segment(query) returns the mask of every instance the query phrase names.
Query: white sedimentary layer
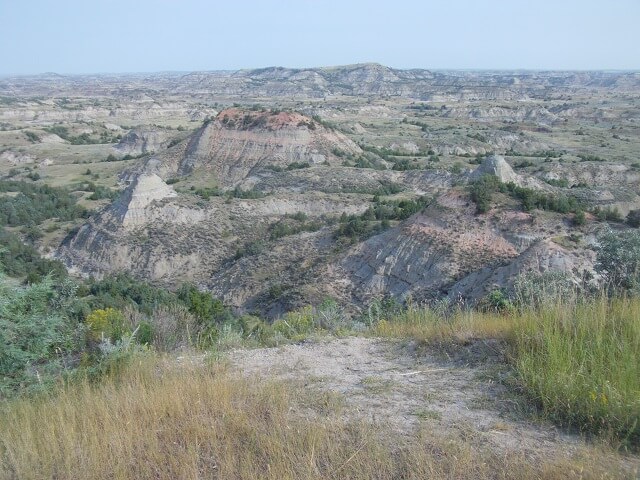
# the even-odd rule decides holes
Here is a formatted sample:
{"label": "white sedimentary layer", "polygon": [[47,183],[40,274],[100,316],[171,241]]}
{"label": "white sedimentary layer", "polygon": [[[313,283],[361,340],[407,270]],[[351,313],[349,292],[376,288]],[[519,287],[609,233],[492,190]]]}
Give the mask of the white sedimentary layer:
{"label": "white sedimentary layer", "polygon": [[145,208],[154,201],[177,196],[176,192],[168,185],[156,174],[140,174],[130,187],[130,191],[126,193],[123,199],[123,211],[122,221],[124,226],[136,225],[145,222]]}

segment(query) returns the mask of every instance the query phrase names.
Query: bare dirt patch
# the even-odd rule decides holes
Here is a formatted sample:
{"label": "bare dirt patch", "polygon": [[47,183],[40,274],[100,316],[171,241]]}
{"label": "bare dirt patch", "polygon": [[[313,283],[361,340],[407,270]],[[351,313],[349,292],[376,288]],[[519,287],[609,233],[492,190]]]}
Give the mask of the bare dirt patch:
{"label": "bare dirt patch", "polygon": [[[588,443],[578,436],[565,433],[542,421],[536,422],[524,419],[522,405],[497,378],[505,371],[494,343],[477,341],[448,357],[442,352],[426,352],[410,344],[370,338],[352,337],[253,350],[236,350],[229,353],[230,368],[239,368],[245,375],[255,376],[258,381],[272,379],[292,381],[305,387],[309,392],[328,393],[338,397],[344,404],[343,415],[367,419],[389,427],[403,436],[426,430],[440,437],[461,438],[481,447],[495,449],[506,454],[517,453],[532,459],[564,458],[583,455]],[[619,460],[636,473],[640,464],[636,457]]]}

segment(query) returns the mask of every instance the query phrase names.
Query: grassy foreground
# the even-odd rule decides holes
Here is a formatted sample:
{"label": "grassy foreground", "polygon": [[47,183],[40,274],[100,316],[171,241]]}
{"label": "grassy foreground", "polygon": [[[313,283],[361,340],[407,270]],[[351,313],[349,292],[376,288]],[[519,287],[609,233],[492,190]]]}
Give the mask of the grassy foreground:
{"label": "grassy foreground", "polygon": [[382,427],[344,419],[339,405],[281,383],[256,383],[232,375],[222,367],[188,367],[162,364],[156,357],[137,362],[115,379],[108,379],[99,385],[75,384],[49,396],[13,401],[5,406],[0,417],[0,477],[10,479],[37,479],[41,478],[90,479],[150,478],[171,479],[220,478],[229,479],[413,479],[436,478],[476,479],[481,478],[616,478],[621,474],[592,452],[570,460],[556,461],[527,458],[525,454],[506,454],[473,447],[463,439],[440,438],[435,433],[424,431],[411,438],[402,438]]}
{"label": "grassy foreground", "polygon": [[583,432],[603,435],[615,445],[637,450],[640,446],[640,298],[609,299],[604,297],[581,301],[574,304],[550,304],[537,309],[515,310],[501,314],[461,310],[448,318],[425,309],[411,309],[389,320],[379,322],[373,332],[380,336],[415,339],[428,342],[439,341],[463,341],[473,338],[499,338],[505,340],[509,346],[507,353],[514,367],[520,388],[540,409],[544,416],[563,426],[575,428]]}
{"label": "grassy foreground", "polygon": [[[0,479],[62,478],[66,479],[109,478],[337,479],[488,478],[624,478],[626,474],[611,463],[611,452],[600,455],[596,447],[588,447],[577,457],[558,460],[488,450],[463,438],[446,438],[425,430],[404,438],[383,426],[348,419],[337,403],[289,384],[243,380],[219,363],[207,366],[178,365],[171,358],[149,353],[134,357],[115,375],[107,376],[99,383],[76,381],[43,394],[18,398],[0,403]],[[462,342],[476,338],[504,339],[519,388],[552,421],[590,433],[599,433],[616,445],[637,450],[640,436],[640,299],[609,299],[603,298],[573,305],[552,305],[536,310],[502,313],[460,312],[447,316],[428,310],[411,308],[376,322],[369,331],[378,336],[415,339],[426,342]]]}
{"label": "grassy foreground", "polygon": [[576,427],[582,431],[605,435],[618,442],[636,449],[640,448],[640,301],[636,299],[601,299],[571,308],[556,306],[536,312],[523,312],[517,324],[514,345],[516,368],[526,392],[539,405],[545,415],[561,425]]}

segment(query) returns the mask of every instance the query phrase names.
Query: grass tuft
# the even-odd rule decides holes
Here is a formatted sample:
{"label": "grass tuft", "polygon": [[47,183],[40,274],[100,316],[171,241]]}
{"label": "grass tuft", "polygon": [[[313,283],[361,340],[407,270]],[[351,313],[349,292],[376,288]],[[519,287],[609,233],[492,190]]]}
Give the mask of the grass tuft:
{"label": "grass tuft", "polygon": [[540,407],[545,416],[562,425],[577,428],[581,431],[608,436],[626,446],[640,447],[640,300],[624,298],[611,300],[601,298],[571,307],[556,305],[545,307],[537,311],[524,311],[517,320],[514,341],[515,356],[514,363],[525,391]]}
{"label": "grass tuft", "polygon": [[441,438],[426,429],[411,437],[402,438],[384,426],[343,419],[331,402],[324,401],[311,415],[304,404],[305,393],[285,383],[261,382],[240,378],[220,366],[194,366],[163,362],[148,357],[132,364],[116,378],[107,378],[102,384],[75,383],[49,395],[11,400],[3,405],[0,417],[0,478],[129,479],[182,479],[209,478],[242,479],[409,479],[436,478],[476,479],[489,478],[612,478],[616,471],[592,458],[533,461],[518,453],[499,453],[472,445],[463,439]]}
{"label": "grass tuft", "polygon": [[617,446],[637,450],[640,446],[640,297],[612,299],[603,297],[570,303],[559,303],[521,310],[512,309],[505,313],[466,311],[459,311],[447,316],[428,309],[412,308],[377,323],[373,328],[374,335],[392,338],[407,338],[428,343],[462,344],[474,339],[498,338],[507,342],[508,355],[523,393],[538,406],[543,416],[562,426],[574,428],[584,433],[601,435]]}

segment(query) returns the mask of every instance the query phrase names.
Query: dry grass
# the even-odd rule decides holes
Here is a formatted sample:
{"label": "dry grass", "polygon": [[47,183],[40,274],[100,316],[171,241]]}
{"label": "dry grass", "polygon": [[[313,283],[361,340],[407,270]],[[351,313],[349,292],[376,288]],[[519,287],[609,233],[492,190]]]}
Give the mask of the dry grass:
{"label": "dry grass", "polygon": [[221,367],[171,366],[147,359],[139,361],[116,379],[107,380],[100,385],[74,384],[48,397],[20,399],[4,405],[0,421],[0,477],[10,479],[125,479],[185,479],[208,478],[235,479],[396,479],[452,478],[461,479],[496,478],[616,478],[622,475],[591,452],[583,458],[557,462],[513,454],[495,453],[473,447],[463,439],[443,439],[425,431],[404,439],[380,426],[345,420],[325,401],[309,416],[307,408],[300,408],[303,392],[283,383],[260,383],[238,378]]}
{"label": "dry grass", "polygon": [[372,331],[374,335],[389,338],[409,338],[425,342],[435,342],[439,341],[454,342],[462,342],[475,338],[505,339],[512,337],[514,330],[514,325],[512,317],[497,313],[483,313],[471,310],[457,312],[451,316],[447,317],[432,310],[421,308],[410,308],[391,319],[378,322]]}
{"label": "dry grass", "polygon": [[595,433],[609,439],[612,445],[637,451],[640,447],[640,299],[636,297],[611,299],[601,296],[572,303],[550,302],[536,309],[512,310],[505,314],[462,310],[447,317],[429,309],[411,308],[390,319],[379,322],[373,330],[376,335],[394,338],[408,338],[430,344],[460,344],[472,339],[505,339],[505,352],[513,366],[522,391],[539,407],[543,416],[564,427],[571,427],[588,434]]}

